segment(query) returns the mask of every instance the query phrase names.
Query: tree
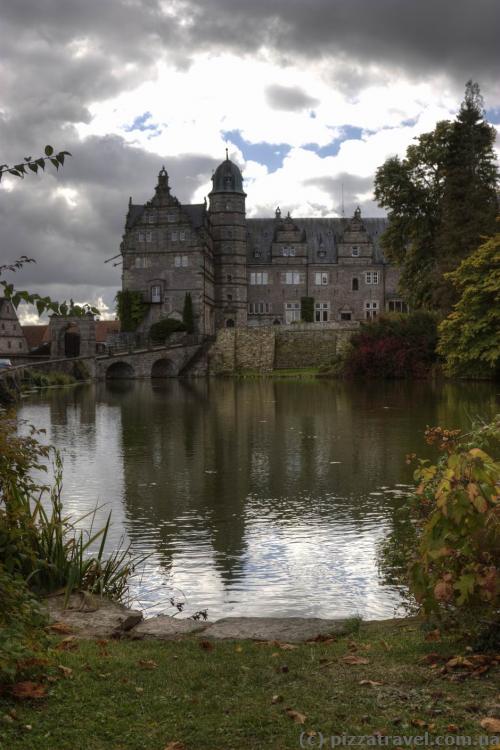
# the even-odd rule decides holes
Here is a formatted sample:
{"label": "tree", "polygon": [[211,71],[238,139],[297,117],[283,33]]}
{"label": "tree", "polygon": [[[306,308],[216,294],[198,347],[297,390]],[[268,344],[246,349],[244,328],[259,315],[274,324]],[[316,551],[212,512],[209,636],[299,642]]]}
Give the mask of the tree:
{"label": "tree", "polygon": [[457,290],[460,295],[452,313],[440,324],[438,351],[445,359],[447,372],[451,375],[488,376],[500,374],[500,233],[497,233],[461,263],[457,269],[447,275],[449,280]]}
{"label": "tree", "polygon": [[191,295],[188,291],[185,296],[182,317],[186,330],[189,334],[193,333],[194,327],[194,319],[192,299]]}
{"label": "tree", "polygon": [[[28,304],[33,304],[36,308],[39,315],[48,311],[58,315],[82,316],[88,313],[99,314],[97,309],[87,304],[81,305],[75,305],[73,301],[59,303],[41,295],[23,290],[16,290],[13,284],[7,282],[2,276],[7,272],[15,272],[22,269],[25,264],[37,262],[27,256],[23,256],[11,264],[0,265],[0,288],[3,292],[3,296],[11,301],[16,309],[22,301]],[[44,150],[45,156],[34,159],[30,157],[25,157],[23,162],[10,167],[6,164],[0,165],[0,182],[5,173],[22,179],[28,174],[27,169],[36,174],[40,169],[44,170],[48,161],[57,169],[64,164],[65,156],[71,156],[70,152],[66,151],[55,153],[52,146],[46,145]]]}
{"label": "tree", "polygon": [[493,234],[498,173],[494,160],[493,144],[496,131],[484,121],[484,114],[478,85],[468,81],[465,97],[456,120],[439,122],[433,131],[419,136],[417,143],[409,146],[405,158],[391,157],[377,171],[375,181],[375,195],[378,203],[389,210],[389,226],[382,238],[382,244],[388,259],[401,267],[401,290],[412,307],[424,307],[449,312],[455,299],[453,286],[444,274],[454,270],[463,259],[479,245],[481,235]]}

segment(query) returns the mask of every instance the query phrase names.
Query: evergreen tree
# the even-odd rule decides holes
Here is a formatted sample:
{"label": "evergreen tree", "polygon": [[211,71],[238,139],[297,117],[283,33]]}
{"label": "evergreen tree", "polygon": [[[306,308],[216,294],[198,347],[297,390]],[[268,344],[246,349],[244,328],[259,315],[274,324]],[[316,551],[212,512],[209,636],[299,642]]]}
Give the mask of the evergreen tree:
{"label": "evergreen tree", "polygon": [[478,84],[468,81],[465,96],[456,120],[439,122],[433,132],[418,137],[417,143],[408,148],[404,159],[391,157],[377,171],[375,181],[375,195],[380,205],[389,210],[389,226],[382,238],[382,245],[389,261],[401,267],[401,291],[412,307],[427,307],[448,313],[456,299],[456,290],[445,274],[457,268],[460,262],[478,247],[482,237],[493,234],[497,203],[496,190],[498,175],[493,149],[495,130],[484,121],[483,103]]}
{"label": "evergreen tree", "polygon": [[454,267],[480,245],[482,236],[494,234],[497,209],[496,182],[498,174],[495,160],[494,145],[496,134],[496,129],[484,121],[484,107],[478,84],[469,81],[466,86],[465,97],[457,117],[451,128],[446,161],[446,178],[442,204],[442,219],[438,241],[443,270],[448,270],[448,266]]}
{"label": "evergreen tree", "polygon": [[183,322],[188,333],[193,333],[194,327],[194,319],[192,299],[191,295],[189,292],[185,295],[182,318],[183,316]]}

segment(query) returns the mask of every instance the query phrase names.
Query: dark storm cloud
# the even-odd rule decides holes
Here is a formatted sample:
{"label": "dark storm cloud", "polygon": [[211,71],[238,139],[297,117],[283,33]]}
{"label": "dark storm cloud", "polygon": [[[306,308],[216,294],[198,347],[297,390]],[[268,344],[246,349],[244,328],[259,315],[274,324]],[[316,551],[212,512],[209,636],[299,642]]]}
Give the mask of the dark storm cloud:
{"label": "dark storm cloud", "polygon": [[301,89],[297,87],[288,87],[275,84],[267,87],[265,93],[268,104],[274,109],[288,111],[301,111],[308,108],[312,108],[320,103],[318,100],[310,96]]}
{"label": "dark storm cloud", "polygon": [[250,3],[232,0],[192,0],[189,4],[197,21],[189,29],[193,41],[206,47],[216,45],[250,52],[264,45],[279,53],[285,60],[292,61],[299,55],[313,60],[332,57],[348,66],[353,62],[387,67],[393,72],[404,72],[416,78],[445,73],[462,87],[466,79],[472,77],[486,84],[496,81],[500,59],[500,47],[497,33],[499,18],[498,3],[494,0],[408,0],[316,0],[308,3],[303,0],[254,0]]}
{"label": "dark storm cloud", "polygon": [[[333,85],[354,96],[363,88],[400,71],[416,78],[440,74],[461,89],[466,78],[473,77],[481,83],[490,106],[489,94],[499,66],[497,35],[498,6],[495,0],[340,0],[251,0],[19,0],[0,0],[0,79],[2,83],[0,98],[0,161],[14,162],[28,155],[38,155],[46,142],[74,153],[58,175],[30,176],[12,192],[0,191],[0,219],[2,226],[0,261],[11,260],[22,254],[38,258],[37,266],[29,266],[18,279],[21,285],[67,297],[93,288],[99,294],[106,290],[108,305],[119,282],[119,270],[103,265],[103,260],[118,252],[129,193],[138,203],[152,196],[160,159],[113,136],[79,141],[74,125],[91,120],[90,105],[132,89],[143,81],[155,79],[157,62],[164,59],[186,68],[195,53],[225,51],[254,55],[264,46],[279,63],[326,60]],[[203,155],[187,154],[167,161],[175,194],[187,201],[197,187],[207,179],[216,163]],[[293,110],[315,105],[307,91],[274,85],[270,80],[267,94],[271,106]],[[58,186],[76,189],[78,206],[72,211],[63,197],[55,198],[52,191]],[[345,191],[364,192],[354,177],[345,175]],[[323,184],[336,204],[336,186]]]}

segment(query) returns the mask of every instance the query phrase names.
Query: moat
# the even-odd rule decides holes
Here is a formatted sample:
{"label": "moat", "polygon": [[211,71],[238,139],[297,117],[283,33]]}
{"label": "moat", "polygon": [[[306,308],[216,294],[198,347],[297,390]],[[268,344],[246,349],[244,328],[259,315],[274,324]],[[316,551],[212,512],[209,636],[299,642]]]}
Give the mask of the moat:
{"label": "moat", "polygon": [[187,601],[185,615],[206,608],[210,619],[229,615],[334,616],[360,615],[371,620],[402,614],[402,594],[380,549],[384,540],[406,533],[403,508],[413,469],[405,463],[406,453],[433,456],[422,435],[427,424],[467,428],[475,417],[491,418],[498,409],[498,385],[487,383],[442,384],[393,382],[353,383],[307,380],[169,380],[156,383],[133,381],[55,389],[25,398],[18,416],[47,431],[44,438],[62,451],[64,462],[64,499],[66,511],[79,518],[100,504],[93,527],[101,526],[112,509],[111,547],[130,542],[134,551],[151,554],[130,589],[135,601],[150,614],[164,611],[173,614],[168,598]]}

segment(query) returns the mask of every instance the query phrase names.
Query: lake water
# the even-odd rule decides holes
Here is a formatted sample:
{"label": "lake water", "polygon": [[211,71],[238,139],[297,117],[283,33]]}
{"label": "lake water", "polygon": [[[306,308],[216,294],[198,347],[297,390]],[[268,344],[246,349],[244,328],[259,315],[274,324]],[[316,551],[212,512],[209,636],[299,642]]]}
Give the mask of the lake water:
{"label": "lake water", "polygon": [[112,510],[111,548],[124,540],[134,551],[150,554],[130,588],[134,601],[149,614],[173,611],[168,598],[186,602],[183,616],[206,608],[210,619],[231,615],[319,616],[324,617],[359,615],[372,620],[401,614],[401,592],[381,559],[380,546],[388,537],[404,533],[403,510],[412,470],[405,462],[406,453],[432,456],[422,437],[426,425],[467,428],[475,417],[491,418],[498,409],[498,386],[487,383],[447,384],[391,382],[356,383],[265,379],[248,381],[227,379],[149,382],[123,382],[52,390],[26,398],[19,410],[20,417],[46,431],[46,440],[62,451],[64,462],[64,500],[66,510],[78,518],[99,504],[96,525]]}

